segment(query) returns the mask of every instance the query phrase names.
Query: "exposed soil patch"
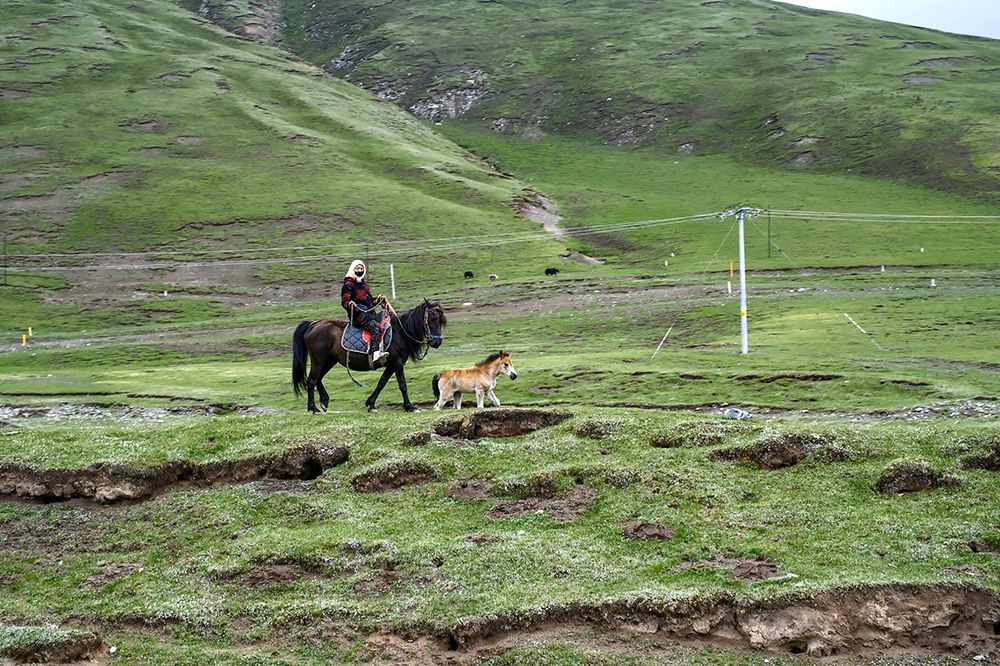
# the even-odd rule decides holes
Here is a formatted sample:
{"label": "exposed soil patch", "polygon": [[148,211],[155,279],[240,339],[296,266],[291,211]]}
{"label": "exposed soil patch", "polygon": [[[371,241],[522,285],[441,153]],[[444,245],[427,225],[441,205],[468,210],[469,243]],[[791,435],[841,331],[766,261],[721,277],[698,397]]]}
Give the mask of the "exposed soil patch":
{"label": "exposed soil patch", "polygon": [[902,48],[936,48],[937,46],[935,43],[927,41],[906,41],[902,46]]}
{"label": "exposed soil patch", "polygon": [[692,562],[686,562],[672,567],[671,571],[682,571],[707,568],[728,571],[733,579],[747,581],[757,581],[775,577],[780,574],[780,569],[775,563],[764,559],[744,559],[732,558],[721,555],[717,555],[710,558]]}
{"label": "exposed soil patch", "polygon": [[501,408],[473,412],[463,418],[442,420],[433,425],[434,431],[441,436],[465,439],[477,439],[485,437],[513,437],[525,435],[540,429],[558,424],[572,416],[572,414],[565,412],[556,412],[533,409],[517,409]]}
{"label": "exposed soil patch", "polygon": [[351,484],[355,491],[362,492],[379,493],[401,488],[406,486],[421,484],[434,480],[437,476],[435,469],[428,462],[421,460],[394,460],[376,465],[355,475],[351,480]]}
{"label": "exposed soil patch", "polygon": [[114,187],[123,184],[127,178],[127,174],[110,172],[90,176],[74,183],[63,186],[42,194],[7,198],[0,200],[0,213],[21,214],[34,213],[53,218],[61,218],[74,210],[87,200],[99,196]]}
{"label": "exposed soil patch", "polygon": [[761,439],[748,446],[732,448],[713,452],[712,458],[718,460],[734,460],[770,470],[791,466],[808,459],[818,460],[828,462],[845,460],[847,456],[845,450],[836,445],[834,438],[828,435],[813,433],[789,433]]}
{"label": "exposed soil patch", "polygon": [[625,524],[622,530],[622,536],[627,539],[636,540],[668,540],[676,536],[676,530],[656,523],[630,523]]}
{"label": "exposed soil patch", "polygon": [[989,62],[986,58],[974,56],[968,56],[964,57],[946,57],[926,59],[918,62],[913,66],[938,67],[946,67],[958,65],[964,62],[970,61],[981,62]]}
{"label": "exposed soil patch", "polygon": [[264,589],[289,584],[306,577],[317,575],[322,571],[324,567],[307,566],[297,562],[258,562],[252,562],[247,570],[234,570],[215,573],[208,576],[213,580],[230,583],[237,583],[252,589]]}
{"label": "exposed soil patch", "polygon": [[102,566],[99,572],[84,579],[79,585],[79,589],[99,590],[109,583],[128,576],[142,568],[141,565],[133,563],[110,563]]}
{"label": "exposed soil patch", "polygon": [[5,161],[22,161],[39,159],[49,154],[50,150],[45,147],[24,145],[22,146],[8,146],[0,147],[0,160]]}
{"label": "exposed soil patch", "polygon": [[464,621],[447,632],[450,644],[462,649],[517,633],[523,642],[525,633],[561,626],[588,624],[616,630],[643,631],[663,638],[689,640],[704,644],[736,645],[785,653],[802,653],[814,656],[842,656],[883,654],[887,651],[967,657],[996,651],[998,642],[993,628],[1000,614],[1000,600],[995,592],[957,585],[884,585],[832,590],[814,595],[794,594],[763,600],[739,600],[727,594],[677,600],[627,600],[597,604],[567,604]]}
{"label": "exposed soil patch", "polygon": [[162,131],[166,127],[157,120],[148,118],[146,119],[133,119],[120,123],[119,126],[129,132],[148,133]]}
{"label": "exposed soil patch", "polygon": [[980,539],[971,541],[968,545],[972,552],[982,554],[982,553],[994,555],[1000,555],[1000,545],[995,545],[985,540]]}
{"label": "exposed soil patch", "polygon": [[430,443],[431,439],[431,433],[427,432],[415,432],[417,433],[412,433],[404,437],[400,442],[401,445],[407,447],[415,447],[424,446]]}
{"label": "exposed soil patch", "polygon": [[[38,638],[15,642],[13,646],[0,650],[0,657],[8,659],[15,663],[40,663],[57,664],[82,661],[91,657],[103,648],[103,642],[99,635],[90,631],[68,630],[59,630],[55,632],[40,631]],[[25,627],[29,630],[35,628]]]}
{"label": "exposed soil patch", "polygon": [[924,461],[897,461],[890,464],[880,476],[875,485],[875,491],[884,494],[899,494],[922,491],[942,487],[954,488],[958,486],[958,480],[948,475],[933,469]]}
{"label": "exposed soil patch", "polygon": [[357,596],[370,596],[382,594],[398,584],[405,582],[413,583],[430,582],[425,578],[409,579],[400,571],[396,569],[396,563],[390,560],[384,562],[369,575],[355,582],[351,589]]}
{"label": "exposed soil patch", "polygon": [[203,138],[196,136],[179,136],[174,139],[174,143],[182,145],[201,145],[203,142]]}
{"label": "exposed soil patch", "polygon": [[909,76],[904,76],[902,80],[905,83],[913,85],[930,85],[944,82],[944,79],[938,77],[920,76],[915,76],[911,75]]}
{"label": "exposed soil patch", "polygon": [[445,492],[445,496],[465,500],[482,500],[491,499],[493,488],[493,484],[487,480],[477,479],[471,479],[458,482]]}
{"label": "exposed soil patch", "polygon": [[562,217],[555,213],[556,207],[553,201],[538,191],[528,189],[522,191],[519,195],[515,196],[510,205],[519,216],[541,224],[545,230],[556,239],[562,239],[565,235],[563,230],[558,225]]}
{"label": "exposed soil patch", "polygon": [[592,488],[582,486],[577,486],[562,498],[554,498],[534,497],[520,500],[500,502],[486,514],[486,518],[495,519],[521,517],[528,515],[542,513],[564,522],[574,520],[588,508],[597,497],[597,491]]}
{"label": "exposed soil patch", "polygon": [[810,382],[829,381],[841,379],[844,375],[836,374],[816,374],[794,373],[784,373],[772,375],[762,375],[751,373],[734,377],[738,381],[757,381],[761,383],[770,383],[782,380],[805,381]]}
{"label": "exposed soil patch", "polygon": [[348,459],[348,451],[344,446],[314,445],[310,444],[295,448],[278,455],[195,464],[188,461],[170,461],[153,467],[139,468],[127,465],[109,465],[98,463],[82,469],[56,469],[40,470],[12,463],[0,464],[0,494],[45,502],[79,498],[103,503],[147,499],[173,485],[202,485],[244,483],[262,478],[311,479],[318,477],[324,470],[342,463]]}
{"label": "exposed soil patch", "polygon": [[158,75],[156,78],[160,80],[173,81],[179,81],[189,79],[190,75],[184,73],[178,72],[169,72]]}
{"label": "exposed soil patch", "polygon": [[791,161],[791,165],[801,167],[810,165],[816,162],[818,158],[817,154],[812,151],[808,151],[797,154]]}

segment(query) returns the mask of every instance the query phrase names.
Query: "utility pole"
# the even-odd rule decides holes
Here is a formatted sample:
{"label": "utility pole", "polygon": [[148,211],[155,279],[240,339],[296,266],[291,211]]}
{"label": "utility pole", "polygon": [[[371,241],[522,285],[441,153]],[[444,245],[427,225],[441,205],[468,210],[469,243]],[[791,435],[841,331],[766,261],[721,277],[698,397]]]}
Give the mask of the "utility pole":
{"label": "utility pole", "polygon": [[745,260],[744,221],[761,213],[760,209],[753,209],[745,207],[739,207],[719,213],[720,220],[732,216],[736,217],[738,224],[739,258],[740,304],[741,354],[748,354],[748,339],[746,289]]}
{"label": "utility pole", "polygon": [[771,211],[768,207],[768,223],[767,230],[768,248],[767,246],[768,252],[768,258],[771,258]]}

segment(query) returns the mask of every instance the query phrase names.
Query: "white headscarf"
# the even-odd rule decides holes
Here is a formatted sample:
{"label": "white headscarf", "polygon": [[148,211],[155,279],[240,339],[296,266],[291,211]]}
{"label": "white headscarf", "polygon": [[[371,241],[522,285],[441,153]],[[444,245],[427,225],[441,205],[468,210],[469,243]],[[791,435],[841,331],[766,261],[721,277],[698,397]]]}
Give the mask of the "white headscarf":
{"label": "white headscarf", "polygon": [[354,278],[363,281],[365,277],[367,268],[365,268],[365,273],[359,279],[355,274],[355,270],[357,266],[366,264],[361,260],[354,260],[351,264],[349,269],[344,278],[349,277]]}

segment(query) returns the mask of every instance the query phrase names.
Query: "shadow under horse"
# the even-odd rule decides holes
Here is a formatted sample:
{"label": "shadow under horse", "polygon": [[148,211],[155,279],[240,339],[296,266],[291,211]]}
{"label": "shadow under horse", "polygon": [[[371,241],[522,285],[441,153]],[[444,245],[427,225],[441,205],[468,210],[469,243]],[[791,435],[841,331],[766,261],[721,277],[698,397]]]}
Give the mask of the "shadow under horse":
{"label": "shadow under horse", "polygon": [[[382,370],[382,374],[375,389],[364,403],[370,412],[375,408],[375,402],[391,376],[395,374],[403,400],[403,406],[406,411],[417,411],[408,396],[404,368],[408,360],[420,361],[430,349],[441,346],[443,329],[447,322],[444,311],[440,304],[425,299],[419,306],[391,318],[393,335],[387,354],[371,365],[369,354],[354,352],[349,353],[342,346],[342,338],[347,322],[331,320],[304,321],[298,324],[293,334],[292,349],[293,353],[292,378],[293,388],[297,397],[305,389],[308,394],[308,410],[316,414],[320,411],[315,402],[314,391],[318,391],[323,412],[328,409],[329,396],[321,380],[336,365],[342,365],[354,371]],[[306,359],[308,355],[310,364],[308,377],[306,371]]]}

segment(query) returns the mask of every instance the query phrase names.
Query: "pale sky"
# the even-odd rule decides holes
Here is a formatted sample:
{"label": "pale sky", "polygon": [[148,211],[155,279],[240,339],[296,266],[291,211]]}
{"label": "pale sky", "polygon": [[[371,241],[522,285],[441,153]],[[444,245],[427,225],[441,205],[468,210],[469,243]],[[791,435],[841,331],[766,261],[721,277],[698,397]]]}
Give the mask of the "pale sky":
{"label": "pale sky", "polygon": [[948,32],[982,36],[1000,39],[1000,0],[780,0],[793,4],[825,10],[844,12],[899,23],[931,28]]}

